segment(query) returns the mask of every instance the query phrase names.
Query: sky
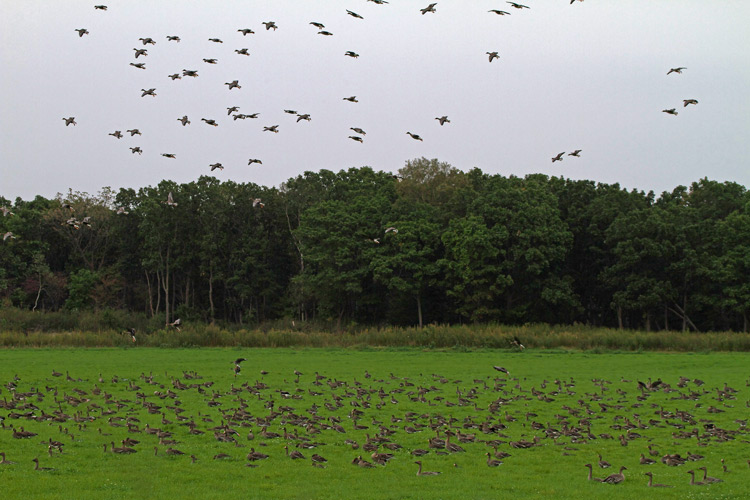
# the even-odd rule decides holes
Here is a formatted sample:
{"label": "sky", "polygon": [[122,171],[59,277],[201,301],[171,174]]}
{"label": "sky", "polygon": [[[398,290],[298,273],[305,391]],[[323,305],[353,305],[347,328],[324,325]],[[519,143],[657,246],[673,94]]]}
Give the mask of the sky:
{"label": "sky", "polygon": [[[368,0],[101,0],[109,9],[96,11],[93,0],[0,0],[3,14],[0,18],[0,197],[27,199],[75,190],[94,194],[104,187],[138,189],[168,179],[183,184],[204,175],[273,187],[306,171],[337,170],[366,166],[394,173],[415,157],[436,158],[464,171],[477,167],[485,173],[522,176],[533,173],[606,183],[658,193],[705,178],[750,185],[750,1],[645,0],[526,0],[521,11],[499,0],[445,0],[437,2],[434,13],[420,13],[430,1],[392,0],[382,6]],[[234,106],[243,114],[259,113],[257,119],[233,120],[226,108]],[[184,69],[198,70],[198,78],[169,79]],[[362,143],[350,139],[353,126],[365,130]],[[321,22],[332,36],[322,36],[310,22]],[[310,115],[311,121],[299,120],[286,109]],[[156,96],[141,97],[141,89],[156,88]],[[138,38],[152,37],[156,44],[144,46]],[[224,84],[238,79],[241,89],[230,89]],[[73,116],[77,125],[66,126],[62,118]],[[275,21],[278,30],[265,30],[266,21]],[[699,104],[683,107],[683,99],[697,99]],[[498,51],[499,58],[489,62],[486,52]],[[147,55],[136,58],[134,49],[147,48]],[[192,122],[185,127],[177,120],[185,114]],[[451,121],[442,126],[435,118],[446,115]],[[687,67],[682,73],[666,74],[674,67]],[[213,163],[222,163],[224,170],[209,171]],[[201,118],[216,120],[217,127],[206,125]],[[167,41],[168,34],[180,36],[181,42]],[[131,137],[126,130],[135,128],[143,134]],[[506,10],[510,15],[495,15],[490,9]],[[90,33],[79,38],[77,28],[86,28]],[[278,124],[278,134],[262,130]],[[219,60],[215,65],[202,62],[205,57]],[[245,28],[255,31],[245,36],[236,30]],[[260,159],[262,164],[247,165],[250,158]],[[345,57],[346,50],[359,54],[358,58]],[[563,162],[550,160],[564,151]],[[675,107],[676,117],[661,111]],[[566,155],[581,148],[580,158]],[[122,139],[108,135],[120,129]],[[144,62],[146,70],[129,65]],[[246,47],[250,56],[235,53]],[[359,103],[343,100],[355,95]],[[143,154],[130,153],[137,145]]]}

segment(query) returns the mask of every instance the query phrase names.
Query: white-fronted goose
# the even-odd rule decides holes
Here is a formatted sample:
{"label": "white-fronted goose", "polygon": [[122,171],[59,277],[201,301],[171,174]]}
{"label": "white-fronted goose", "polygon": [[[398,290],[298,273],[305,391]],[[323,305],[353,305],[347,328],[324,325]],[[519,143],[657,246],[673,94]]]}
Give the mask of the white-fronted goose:
{"label": "white-fronted goose", "polygon": [[272,29],[275,31],[278,27],[273,20],[268,22],[262,22],[262,23],[265,27],[267,31],[271,29]]}
{"label": "white-fronted goose", "polygon": [[[255,198],[252,204],[253,208],[258,207],[262,208],[265,206],[262,202],[260,198]],[[264,374],[263,371],[260,373]]]}
{"label": "white-fronted goose", "polygon": [[670,109],[666,109],[662,110],[662,112],[673,115],[678,115],[678,112],[674,109],[676,108],[672,108]]}
{"label": "white-fronted goose", "polygon": [[194,77],[194,78],[199,76],[197,70],[191,70],[183,69],[183,76],[185,76]]}
{"label": "white-fronted goose", "polygon": [[80,38],[87,34],[90,34],[88,30],[84,28],[80,29],[75,29],[74,31],[78,32]]}
{"label": "white-fronted goose", "polygon": [[486,52],[486,54],[488,54],[490,63],[495,59],[499,58],[499,54],[498,51],[493,51],[491,52]]}
{"label": "white-fronted goose", "polygon": [[200,119],[206,123],[207,124],[216,127],[218,127],[218,125],[215,121],[214,119],[208,119],[202,118]]}
{"label": "white-fronted goose", "polygon": [[116,130],[115,132],[107,134],[119,139],[123,137],[120,130]]}
{"label": "white-fronted goose", "polygon": [[414,463],[418,465],[418,470],[416,474],[418,476],[435,476],[440,474],[442,472],[436,471],[423,471],[422,468],[422,462],[420,461],[415,461]]}
{"label": "white-fronted goose", "polygon": [[258,159],[253,158],[248,160],[248,165],[250,165],[254,163],[261,164],[262,164],[262,161]]}
{"label": "white-fronted goose", "polygon": [[144,97],[148,95],[151,96],[156,96],[155,88],[152,88],[147,90],[145,89],[140,89],[142,90],[142,94],[141,97]]}
{"label": "white-fronted goose", "polygon": [[172,153],[162,153],[161,156],[172,159],[174,159],[176,158],[176,154]]}
{"label": "white-fronted goose", "polygon": [[243,34],[243,36],[245,36],[249,34],[254,34],[255,32],[251,29],[246,28],[244,29],[238,29],[237,31]]}
{"label": "white-fronted goose", "polygon": [[576,150],[570,153],[568,153],[568,156],[580,157],[580,153],[583,151],[579,149]]}
{"label": "white-fronted goose", "polygon": [[621,466],[618,473],[614,473],[606,477],[601,481],[610,484],[618,484],[624,481],[625,477],[623,471],[628,469],[626,466]]}
{"label": "white-fronted goose", "polygon": [[685,99],[684,101],[683,99],[684,107],[686,107],[691,104],[696,105],[698,104],[698,101],[695,99]]}
{"label": "white-fronted goose", "polygon": [[366,135],[366,133],[363,129],[356,127],[350,127],[350,130],[354,131],[354,132],[362,135]]}
{"label": "white-fronted goose", "polygon": [[171,78],[173,81],[177,79],[181,79],[183,77],[178,73],[174,73],[176,74],[168,75],[168,78]]}
{"label": "white-fronted goose", "polygon": [[178,36],[168,36],[166,37],[168,41],[172,41],[179,42],[181,41],[181,38]]}
{"label": "white-fronted goose", "polygon": [[238,80],[234,80],[231,82],[226,82],[225,85],[227,85],[229,90],[231,90],[234,88],[240,89],[242,88],[239,84]]}
{"label": "white-fronted goose", "polygon": [[139,38],[140,42],[141,41],[144,46],[148,44],[155,45],[156,43],[153,39],[149,37],[144,37],[146,38]]}
{"label": "white-fronted goose", "polygon": [[244,55],[248,56],[250,55],[248,51],[250,49],[246,48],[241,48],[243,49],[235,49],[235,52],[239,55]]}
{"label": "white-fronted goose", "polygon": [[0,212],[1,210],[4,217],[9,216],[14,216],[15,214],[7,207],[6,206],[2,206],[1,208],[0,206]]}
{"label": "white-fronted goose", "polygon": [[427,6],[427,7],[420,9],[420,12],[424,15],[429,12],[430,13],[436,13],[436,11],[435,7],[438,3],[432,3]]}
{"label": "white-fronted goose", "polygon": [[61,118],[65,121],[65,125],[67,126],[71,125],[71,124],[75,126],[77,124],[75,121],[75,117],[69,117],[67,118]]}
{"label": "white-fronted goose", "polygon": [[650,487],[673,487],[672,485],[653,483],[653,481],[652,472],[645,472],[644,475],[648,475],[649,479],[647,486]]}
{"label": "white-fronted goose", "polygon": [[442,126],[446,123],[450,123],[450,121],[448,118],[448,116],[443,116],[441,117],[436,117],[435,119],[439,121],[440,125]]}
{"label": "white-fronted goose", "polygon": [[707,476],[707,467],[705,466],[701,466],[703,467],[699,467],[699,469],[704,471],[704,475],[702,481],[706,484],[717,483],[724,482],[723,480],[718,478]]}
{"label": "white-fronted goose", "polygon": [[96,5],[94,6],[95,10],[100,10],[105,11],[107,10],[107,6],[105,5]]}
{"label": "white-fronted goose", "polygon": [[525,5],[516,3],[511,1],[510,1],[505,2],[509,4],[513,7],[519,9],[529,9],[529,7]]}
{"label": "white-fronted goose", "polygon": [[681,74],[683,70],[688,69],[685,67],[678,67],[676,68],[672,68],[668,71],[667,75],[674,73]]}
{"label": "white-fronted goose", "polygon": [[185,115],[181,118],[178,118],[177,121],[180,121],[184,127],[185,126],[191,123],[187,115]]}
{"label": "white-fronted goose", "polygon": [[34,470],[39,471],[50,471],[54,470],[53,468],[49,467],[40,467],[38,458],[35,457],[32,461],[36,464],[35,465]]}
{"label": "white-fronted goose", "polygon": [[556,161],[561,161],[563,160],[563,156],[565,153],[566,152],[561,152],[556,156],[552,158],[552,162],[554,163]]}
{"label": "white-fronted goose", "polygon": [[358,19],[364,19],[363,17],[355,12],[348,10],[346,10],[346,13],[351,16]]}
{"label": "white-fronted goose", "polygon": [[220,163],[209,164],[212,172],[217,169],[219,169],[223,171],[224,168],[222,164]]}
{"label": "white-fronted goose", "polygon": [[296,122],[298,122],[302,120],[309,121],[311,121],[311,117],[310,114],[298,114],[298,116]]}
{"label": "white-fronted goose", "polygon": [[216,43],[222,43],[224,42],[220,39],[216,38],[210,38],[207,40]]}
{"label": "white-fronted goose", "polygon": [[135,52],[135,56],[136,60],[139,56],[143,55],[144,56],[148,56],[147,51],[147,49],[143,49],[133,48],[133,49]]}
{"label": "white-fronted goose", "polygon": [[592,466],[592,464],[588,463],[589,464],[585,464],[585,465],[589,470],[587,478],[589,481],[594,480],[592,481],[602,482],[604,478],[601,478],[593,477]]}
{"label": "white-fronted goose", "polygon": [[218,60],[219,59],[211,58],[204,58],[203,61],[209,64],[217,64]]}
{"label": "white-fronted goose", "polygon": [[132,62],[128,64],[139,69],[146,69],[145,63],[141,62],[142,63],[132,63]]}
{"label": "white-fronted goose", "polygon": [[508,12],[496,9],[494,9],[487,11],[490,13],[495,13],[495,14],[503,16],[504,15],[510,15],[510,13]]}
{"label": "white-fronted goose", "polygon": [[317,22],[310,22],[309,24],[314,26],[315,27],[320,30],[322,30],[326,27],[321,23]]}
{"label": "white-fronted goose", "polygon": [[16,236],[11,232],[9,231],[3,234],[3,241],[5,241],[9,239],[16,239]]}
{"label": "white-fronted goose", "polygon": [[360,55],[352,51],[346,51],[345,54],[345,56],[348,56],[354,58],[358,58],[359,56]]}
{"label": "white-fronted goose", "polygon": [[420,141],[423,141],[423,139],[417,134],[412,133],[407,131],[406,134],[410,136],[412,139]]}
{"label": "white-fronted goose", "polygon": [[278,129],[279,125],[274,125],[272,126],[264,126],[263,131],[267,131],[275,133],[278,133],[279,131]]}
{"label": "white-fronted goose", "polygon": [[231,114],[236,112],[239,111],[240,107],[238,106],[233,106],[231,107],[227,107],[227,111],[228,111],[227,115],[231,115]]}
{"label": "white-fronted goose", "polygon": [[363,138],[358,136],[349,136],[347,137],[353,140],[358,142],[363,143]]}
{"label": "white-fronted goose", "polygon": [[350,96],[342,99],[344,100],[355,103],[359,102],[356,98],[356,96]]}
{"label": "white-fronted goose", "polygon": [[317,34],[325,36],[333,36],[333,33],[330,32],[325,30],[321,30],[320,32],[319,30]]}
{"label": "white-fronted goose", "polygon": [[126,132],[130,133],[132,137],[136,135],[142,135],[138,128],[134,129],[126,130]]}

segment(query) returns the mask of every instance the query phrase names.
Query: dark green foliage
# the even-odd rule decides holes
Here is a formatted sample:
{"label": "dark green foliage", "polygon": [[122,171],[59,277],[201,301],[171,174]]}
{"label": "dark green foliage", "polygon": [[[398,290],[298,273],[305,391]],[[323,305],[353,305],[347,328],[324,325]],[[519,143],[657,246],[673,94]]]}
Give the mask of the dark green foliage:
{"label": "dark green foliage", "polygon": [[[486,174],[477,169],[464,172],[435,159],[420,158],[407,162],[396,176],[367,167],[338,171],[305,172],[275,189],[206,177],[182,185],[166,180],[153,187],[112,191],[107,187],[95,195],[71,191],[52,200],[0,200],[14,215],[0,217],[0,234],[10,231],[15,235],[0,244],[0,298],[3,304],[36,311],[78,310],[117,310],[147,315],[155,330],[179,318],[186,322],[214,323],[224,327],[252,327],[285,318],[322,322],[341,332],[360,325],[414,325],[474,322],[572,324],[652,330],[747,330],[750,311],[750,196],[742,185],[705,179],[660,195],[582,180],[576,181],[535,174],[521,177]],[[170,192],[176,205],[166,203]]]}

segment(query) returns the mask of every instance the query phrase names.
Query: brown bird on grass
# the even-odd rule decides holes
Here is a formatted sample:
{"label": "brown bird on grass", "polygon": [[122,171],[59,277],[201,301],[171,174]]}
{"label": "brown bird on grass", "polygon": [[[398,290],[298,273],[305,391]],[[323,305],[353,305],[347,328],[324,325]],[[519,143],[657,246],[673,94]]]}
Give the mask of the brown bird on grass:
{"label": "brown bird on grass", "polygon": [[420,461],[415,461],[414,463],[418,465],[418,470],[416,474],[418,476],[435,476],[440,474],[442,472],[436,471],[423,471],[422,468],[422,462]]}
{"label": "brown bird on grass", "polygon": [[673,487],[672,485],[653,483],[653,479],[652,474],[651,472],[645,472],[644,475],[648,475],[649,479],[647,486],[650,487]]}
{"label": "brown bird on grass", "polygon": [[618,484],[624,481],[625,477],[623,471],[628,469],[626,466],[621,466],[621,467],[618,473],[614,473],[606,477],[601,481],[610,484]]}

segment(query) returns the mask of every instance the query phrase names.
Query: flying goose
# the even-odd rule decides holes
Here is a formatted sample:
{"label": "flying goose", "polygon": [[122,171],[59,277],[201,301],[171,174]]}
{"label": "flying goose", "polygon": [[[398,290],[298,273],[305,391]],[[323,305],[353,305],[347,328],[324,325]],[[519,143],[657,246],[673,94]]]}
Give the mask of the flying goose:
{"label": "flying goose", "polygon": [[511,1],[510,1],[505,2],[509,4],[513,7],[519,9],[525,9],[523,8],[529,9],[529,7],[525,5],[516,3]]}
{"label": "flying goose", "polygon": [[398,229],[394,227],[389,227],[385,229],[385,233],[383,234],[387,234],[390,232],[394,232],[392,233],[396,234],[398,233]]}
{"label": "flying goose", "polygon": [[176,157],[176,155],[172,153],[162,153],[161,156],[168,158],[175,159]]}
{"label": "flying goose", "polygon": [[152,88],[147,90],[145,89],[141,89],[143,93],[142,93],[141,97],[145,97],[147,95],[154,96],[158,95],[155,92],[156,88]]}
{"label": "flying goose", "polygon": [[135,56],[136,60],[139,56],[143,55],[144,56],[148,56],[147,51],[147,49],[143,49],[133,48],[133,49],[135,52]]}
{"label": "flying goose", "polygon": [[237,358],[234,362],[234,375],[235,377],[240,373],[241,369],[241,363],[247,360],[244,358]]}
{"label": "flying goose", "polygon": [[264,126],[263,131],[267,131],[275,133],[279,133],[278,128],[279,125],[275,125],[271,126]]}
{"label": "flying goose", "polygon": [[153,39],[149,37],[144,37],[146,38],[139,38],[140,42],[141,41],[144,46],[148,44],[155,45],[156,43]]}
{"label": "flying goose", "polygon": [[[252,204],[253,208],[257,207],[264,208],[264,203],[262,203],[261,198],[255,198]],[[263,371],[260,372],[263,374]]]}
{"label": "flying goose", "polygon": [[350,130],[354,131],[354,132],[362,135],[366,135],[366,133],[363,129],[356,127],[351,127]]}
{"label": "flying goose", "polygon": [[211,41],[217,43],[222,43],[224,42],[220,39],[216,38],[209,38],[208,41]]}
{"label": "flying goose", "polygon": [[265,25],[267,31],[268,30],[272,29],[275,31],[278,27],[273,20],[268,22],[262,22],[263,25]]}
{"label": "flying goose", "polygon": [[130,328],[123,332],[125,335],[125,333],[130,335],[133,343],[137,342],[136,341],[136,332],[135,328]]}
{"label": "flying goose", "polygon": [[130,133],[132,137],[136,135],[142,135],[138,128],[134,129],[126,130],[126,132]]}
{"label": "flying goose", "polygon": [[217,64],[218,60],[214,58],[204,58],[203,61],[209,64]]}
{"label": "flying goose", "polygon": [[566,152],[561,152],[556,156],[552,158],[552,162],[554,163],[556,161],[561,161],[563,160],[563,156],[565,153]]}
{"label": "flying goose", "polygon": [[355,103],[359,102],[356,98],[356,96],[350,96],[342,99],[344,100]]}
{"label": "flying goose", "polygon": [[320,30],[322,31],[318,31],[317,35],[318,34],[325,36],[333,36],[333,33],[330,32],[325,30]]}
{"label": "flying goose", "polygon": [[248,160],[248,165],[250,165],[254,163],[261,164],[262,164],[262,161],[258,159],[253,159],[255,158]]}
{"label": "flying goose", "polygon": [[517,348],[521,351],[525,349],[525,347],[518,338],[519,337],[514,336],[514,337],[510,342],[511,346]]}
{"label": "flying goose", "polygon": [[296,122],[299,122],[300,120],[311,121],[311,117],[310,114],[298,114],[298,116]]}
{"label": "flying goose", "polygon": [[379,5],[388,4],[389,2],[385,0],[367,0]]}
{"label": "flying goose", "polygon": [[446,123],[450,123],[450,121],[448,118],[448,116],[443,116],[441,117],[436,117],[435,119],[439,121],[440,125],[442,126]]}
{"label": "flying goose", "polygon": [[235,52],[239,55],[244,55],[248,56],[250,55],[248,51],[250,49],[246,48],[241,48],[243,49],[235,49]]}
{"label": "flying goose", "polygon": [[116,212],[116,215],[121,215],[123,214],[126,215],[130,213],[123,207],[119,207]]}
{"label": "flying goose", "polygon": [[16,215],[8,208],[9,207],[4,206],[2,207],[0,207],[0,211],[2,211],[4,217],[11,215],[10,216]]}
{"label": "flying goose", "polygon": [[123,137],[120,130],[116,130],[115,132],[107,134],[113,136],[118,139],[122,138]]}
{"label": "flying goose", "polygon": [[73,125],[75,126],[77,124],[75,121],[75,117],[69,117],[67,118],[62,118],[65,122],[66,126]]}
{"label": "flying goose", "polygon": [[353,140],[358,142],[363,143],[363,138],[358,136],[349,136],[347,137]]}
{"label": "flying goose", "polygon": [[345,56],[348,56],[354,58],[358,58],[359,56],[360,55],[352,51],[346,51],[345,54]]}
{"label": "flying goose", "polygon": [[241,119],[243,120],[247,118],[247,115],[240,113],[239,113],[232,115],[232,117],[235,122],[237,119]]}
{"label": "flying goose", "polygon": [[184,126],[191,123],[188,118],[185,114],[182,118],[178,118],[177,121],[180,121],[182,124]]}
{"label": "flying goose", "polygon": [[412,139],[420,141],[423,141],[423,139],[417,134],[412,133],[407,131],[406,134],[408,134]]}
{"label": "flying goose", "polygon": [[493,51],[491,52],[487,52],[485,53],[489,55],[489,61],[490,63],[495,59],[499,58],[499,55],[498,51]]}
{"label": "flying goose", "polygon": [[568,152],[568,156],[580,157],[580,152],[581,154],[582,150],[578,149],[573,152],[569,153]]}
{"label": "flying goose", "polygon": [[[172,327],[173,327],[178,331],[180,331],[181,321],[181,320],[182,319],[178,318],[168,325]],[[171,199],[171,191],[169,194],[169,198]],[[171,203],[175,206],[178,205],[175,203]]]}
{"label": "flying goose", "polygon": [[690,104],[696,105],[699,102],[695,99],[685,99],[684,101],[683,99],[684,107],[686,107]]}
{"label": "flying goose", "polygon": [[321,23],[317,22],[310,22],[309,24],[314,26],[315,27],[320,30],[322,30],[326,27]]}
{"label": "flying goose", "polygon": [[87,34],[90,34],[88,30],[84,28],[80,29],[76,29],[73,31],[77,31],[79,35],[79,37],[82,37]]}
{"label": "flying goose", "polygon": [[246,28],[244,29],[238,29],[237,31],[243,34],[243,36],[245,36],[249,34],[254,34],[255,32],[251,29]]}
{"label": "flying goose", "polygon": [[509,376],[510,376],[510,374],[508,370],[504,367],[495,365],[495,366],[492,367],[497,371],[504,373]]}
{"label": "flying goose", "polygon": [[254,114],[244,115],[246,119],[247,118],[253,119],[258,118],[259,113],[252,113]]}
{"label": "flying goose", "polygon": [[179,43],[181,40],[179,36],[168,36],[166,37],[168,41],[175,41]]}
{"label": "flying goose", "polygon": [[672,108],[670,109],[666,109],[662,110],[662,112],[673,115],[678,115],[678,112],[674,109],[676,108]]}
{"label": "flying goose", "polygon": [[241,89],[242,88],[239,84],[238,80],[234,80],[231,82],[226,82],[225,85],[227,85],[229,90],[233,90],[231,89],[235,88]]}
{"label": "flying goose", "polygon": [[197,70],[191,70],[183,69],[183,76],[195,77],[199,77],[198,72]]}
{"label": "flying goose", "polygon": [[210,165],[212,173],[215,169],[219,169],[223,171],[224,168],[222,164],[220,163],[215,163]]}
{"label": "flying goose", "polygon": [[173,81],[177,79],[181,79],[183,77],[178,73],[174,73],[176,74],[168,75],[168,78],[171,78]]}
{"label": "flying goose", "polygon": [[423,15],[429,12],[434,13],[436,13],[435,5],[436,7],[437,3],[436,3],[430,3],[426,8],[420,9],[420,10],[422,14]]}
{"label": "flying goose", "polygon": [[681,74],[683,70],[688,69],[685,67],[678,67],[676,68],[672,68],[668,71],[667,75],[671,74],[672,73],[676,73]]}
{"label": "flying goose", "polygon": [[487,11],[490,13],[495,13],[495,14],[503,16],[504,15],[510,15],[510,13],[505,11],[494,9]]}
{"label": "flying goose", "polygon": [[96,5],[94,6],[95,10],[100,10],[105,11],[107,10],[107,6],[105,5]]}
{"label": "flying goose", "polygon": [[201,118],[201,120],[205,122],[207,124],[213,126],[218,127],[218,125],[215,121],[214,119],[209,119]]}
{"label": "flying goose", "polygon": [[146,69],[145,63],[141,62],[142,63],[132,63],[132,62],[128,64],[139,69]]}
{"label": "flying goose", "polygon": [[355,18],[360,19],[364,19],[363,17],[355,12],[348,10],[346,10],[347,14]]}
{"label": "flying goose", "polygon": [[227,115],[231,115],[231,114],[236,112],[239,111],[239,106],[231,106],[233,107],[228,107],[226,108],[228,111]]}
{"label": "flying goose", "polygon": [[286,109],[285,108],[284,113],[293,115],[297,115],[298,114],[296,110]]}
{"label": "flying goose", "polygon": [[422,468],[422,462],[420,461],[413,462],[419,466],[418,470],[416,474],[418,476],[435,476],[440,474],[440,472],[436,471],[423,471]]}
{"label": "flying goose", "polygon": [[11,231],[4,233],[3,237],[3,241],[5,241],[9,239],[16,239],[16,237]]}

